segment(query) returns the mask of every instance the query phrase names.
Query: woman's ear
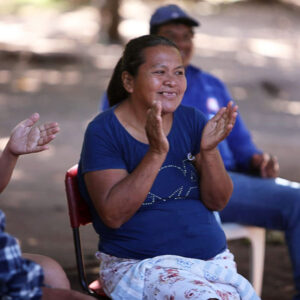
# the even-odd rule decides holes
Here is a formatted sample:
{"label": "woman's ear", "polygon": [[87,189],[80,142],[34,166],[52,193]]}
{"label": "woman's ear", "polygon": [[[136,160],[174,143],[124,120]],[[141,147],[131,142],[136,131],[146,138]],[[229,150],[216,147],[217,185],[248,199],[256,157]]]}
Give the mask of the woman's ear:
{"label": "woman's ear", "polygon": [[128,73],[127,71],[123,71],[122,74],[122,82],[125,89],[128,93],[132,93],[133,91],[133,76]]}

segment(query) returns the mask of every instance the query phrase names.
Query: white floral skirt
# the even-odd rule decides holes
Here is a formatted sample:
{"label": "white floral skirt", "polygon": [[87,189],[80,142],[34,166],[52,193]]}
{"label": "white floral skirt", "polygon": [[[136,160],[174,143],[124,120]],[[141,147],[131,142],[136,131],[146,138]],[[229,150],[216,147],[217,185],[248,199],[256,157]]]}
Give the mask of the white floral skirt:
{"label": "white floral skirt", "polygon": [[197,299],[206,300],[210,299],[229,300],[256,300],[260,299],[256,294],[250,283],[243,277],[237,273],[233,255],[227,249],[224,252],[207,261],[171,255],[165,255],[143,260],[125,259],[112,256],[99,252],[96,253],[96,257],[100,260],[100,280],[103,286],[105,293],[114,300],[168,300]]}

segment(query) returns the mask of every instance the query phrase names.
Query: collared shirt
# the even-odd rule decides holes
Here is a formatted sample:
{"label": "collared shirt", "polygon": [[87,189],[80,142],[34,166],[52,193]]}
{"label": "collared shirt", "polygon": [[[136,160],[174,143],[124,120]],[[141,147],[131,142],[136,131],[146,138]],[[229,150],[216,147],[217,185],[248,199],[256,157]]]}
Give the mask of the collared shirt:
{"label": "collared shirt", "polygon": [[0,209],[0,300],[39,300],[42,296],[42,292],[41,288],[43,285],[44,275],[41,266],[32,261],[23,258],[21,252],[18,242],[14,237],[4,232],[5,228],[5,214]]}

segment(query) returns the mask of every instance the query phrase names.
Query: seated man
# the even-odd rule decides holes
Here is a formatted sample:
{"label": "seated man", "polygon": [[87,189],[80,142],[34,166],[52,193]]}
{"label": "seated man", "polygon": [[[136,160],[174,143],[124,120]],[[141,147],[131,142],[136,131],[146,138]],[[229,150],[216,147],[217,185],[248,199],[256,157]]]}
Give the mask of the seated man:
{"label": "seated man", "polygon": [[[284,231],[292,263],[297,294],[293,300],[300,300],[300,185],[278,178],[279,166],[275,157],[259,150],[253,142],[250,133],[239,114],[231,134],[219,144],[219,149],[225,165],[234,183],[233,193],[228,204],[220,214],[223,222],[234,222],[263,227],[269,229],[280,230]],[[194,27],[200,24],[176,5],[166,5],[158,8],[151,17],[150,24],[150,33],[166,37],[176,43],[181,52],[183,59],[187,81],[187,88],[182,101],[183,105],[195,107],[202,111],[208,118],[212,118],[221,107],[226,107],[231,97],[224,83],[218,78],[190,64],[192,58]],[[102,108],[106,109],[109,105],[105,94],[102,103]]]}
{"label": "seated man", "polygon": [[[64,299],[69,300],[84,299],[88,300],[93,298],[78,292],[70,290],[70,284],[65,273],[59,264],[51,258],[40,255],[28,254],[22,254],[17,240],[12,236],[4,232],[5,228],[5,214],[0,210],[0,293],[1,299],[25,300],[30,299],[39,300],[37,299],[50,300]],[[39,119],[39,114],[35,113],[29,118],[18,124],[13,130],[9,140],[4,150],[0,155],[0,193],[3,191],[9,182],[13,171],[19,156],[25,154],[39,152],[48,149],[47,144],[56,137],[54,136],[59,130],[58,124],[54,122],[43,124],[39,126],[33,126]]]}

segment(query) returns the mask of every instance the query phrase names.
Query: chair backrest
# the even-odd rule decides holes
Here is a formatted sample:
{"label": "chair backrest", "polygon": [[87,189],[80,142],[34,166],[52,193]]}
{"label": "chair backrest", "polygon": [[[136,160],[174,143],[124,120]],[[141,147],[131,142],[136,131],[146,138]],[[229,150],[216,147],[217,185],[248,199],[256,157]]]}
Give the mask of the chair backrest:
{"label": "chair backrest", "polygon": [[73,232],[73,237],[75,252],[77,268],[80,283],[84,291],[85,291],[92,296],[98,299],[108,299],[105,294],[103,290],[99,281],[97,280],[93,282],[90,288],[86,278],[84,261],[82,252],[80,234],[80,226],[88,224],[92,222],[92,217],[87,204],[80,194],[78,184],[78,180],[77,175],[78,165],[75,165],[66,172],[65,179],[65,186],[68,205],[69,216],[70,224],[72,228]]}
{"label": "chair backrest", "polygon": [[78,167],[77,163],[67,171],[65,177],[65,183],[69,214],[71,227],[73,228],[77,228],[81,225],[85,225],[93,221],[90,213],[89,208],[85,200],[81,196],[79,191],[77,173]]}

